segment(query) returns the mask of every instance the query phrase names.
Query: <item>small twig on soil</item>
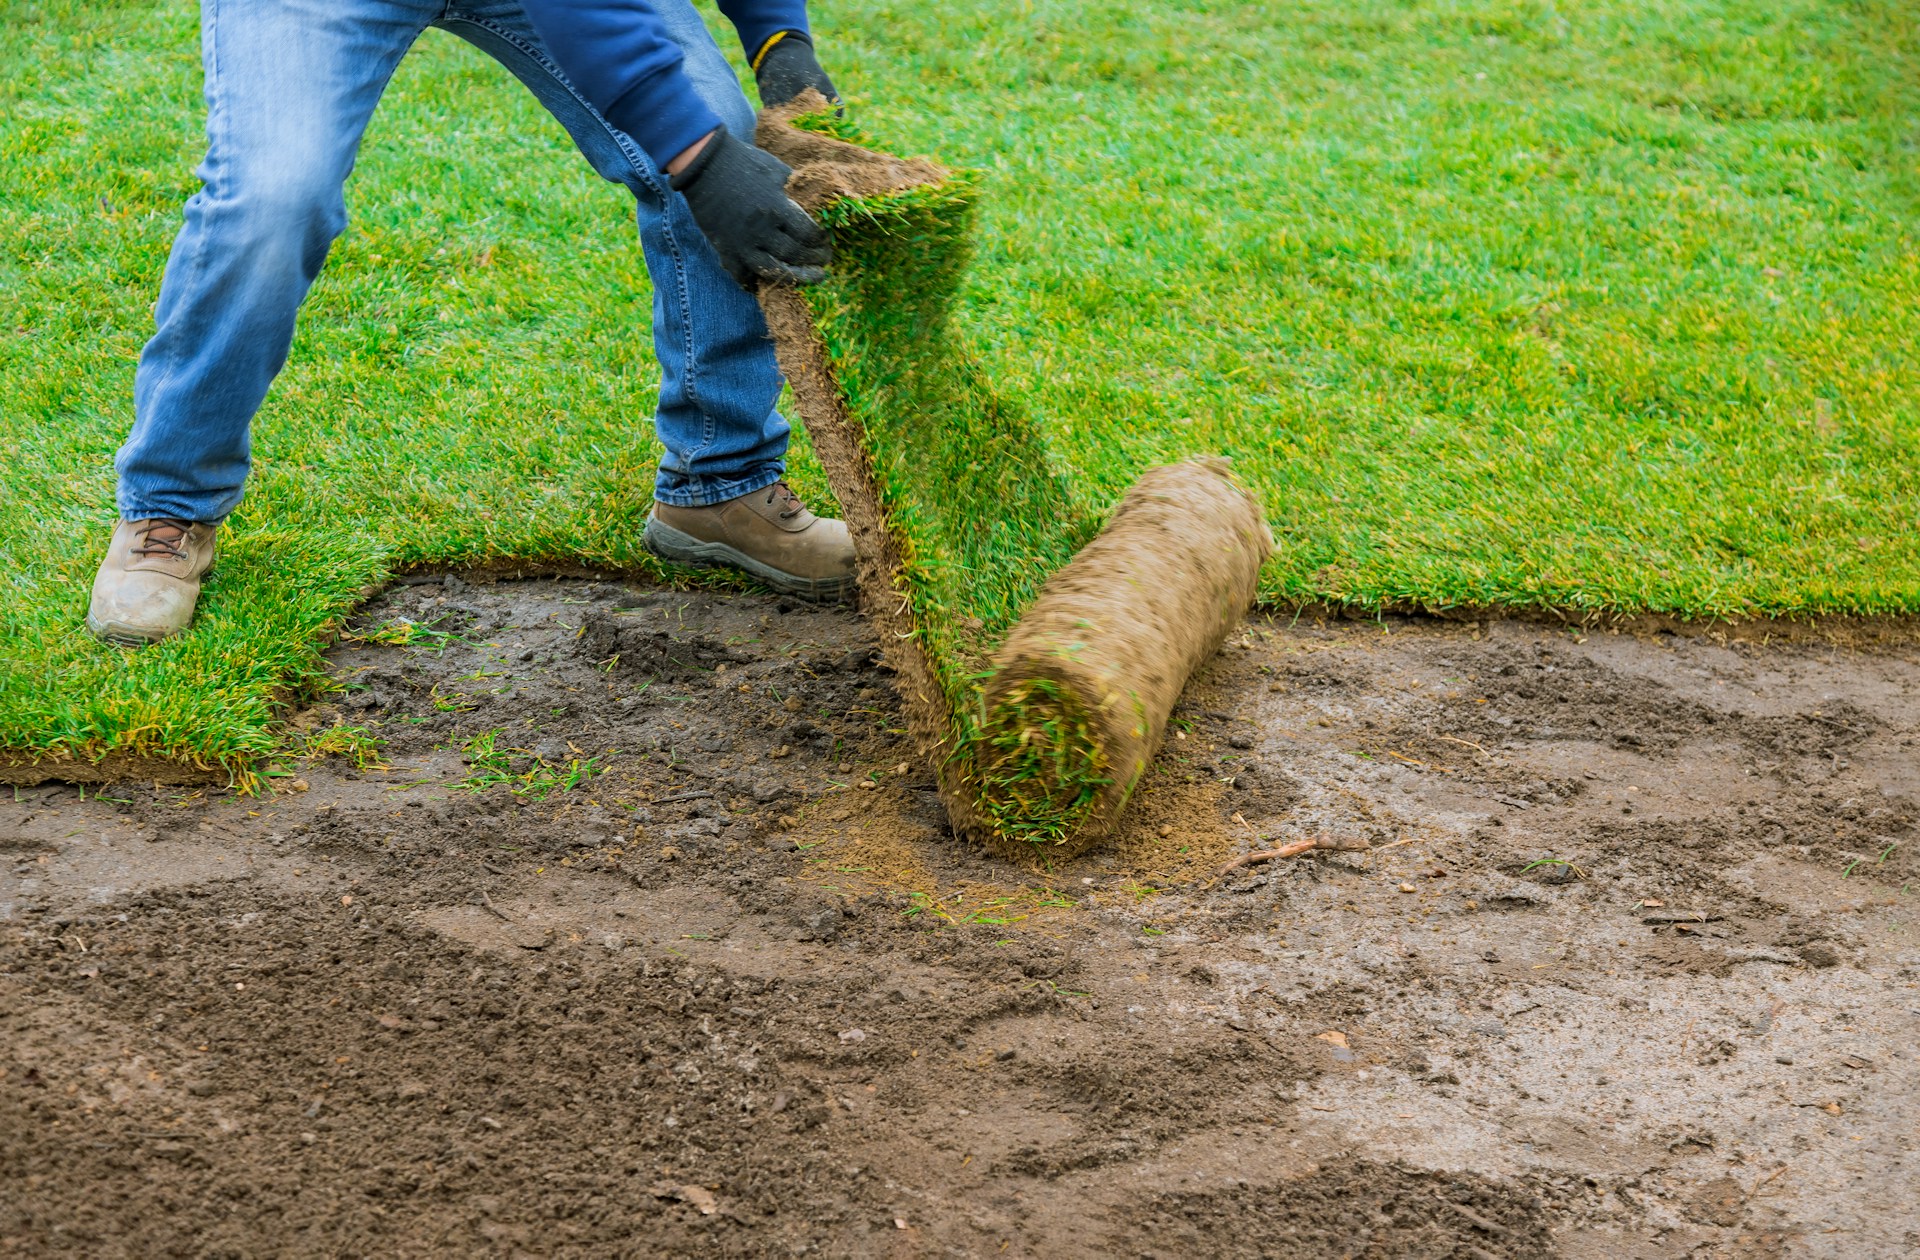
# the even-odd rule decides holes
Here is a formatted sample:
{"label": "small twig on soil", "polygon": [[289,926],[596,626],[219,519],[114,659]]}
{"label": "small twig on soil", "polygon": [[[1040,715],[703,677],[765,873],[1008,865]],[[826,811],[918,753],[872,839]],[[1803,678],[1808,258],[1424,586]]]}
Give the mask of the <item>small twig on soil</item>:
{"label": "small twig on soil", "polygon": [[1474,1225],[1487,1232],[1499,1237],[1508,1236],[1511,1230],[1464,1206],[1436,1195],[1436,1200],[1457,1213]]}
{"label": "small twig on soil", "polygon": [[482,891],[480,895],[480,902],[487,911],[500,919],[501,921],[511,923],[511,919],[495,906],[486,892]]}
{"label": "small twig on soil", "polygon": [[695,790],[671,795],[655,799],[652,803],[657,805],[713,797],[714,793],[708,790]]}
{"label": "small twig on soil", "polygon": [[1491,757],[1491,753],[1480,744],[1476,742],[1438,733],[1436,738],[1474,749],[1484,755]]}
{"label": "small twig on soil", "polygon": [[1228,862],[1216,870],[1216,877],[1225,875],[1244,866],[1275,859],[1292,857],[1317,849],[1337,851],[1365,851],[1369,846],[1363,841],[1338,840],[1322,837],[1293,842],[1274,849],[1247,853]]}

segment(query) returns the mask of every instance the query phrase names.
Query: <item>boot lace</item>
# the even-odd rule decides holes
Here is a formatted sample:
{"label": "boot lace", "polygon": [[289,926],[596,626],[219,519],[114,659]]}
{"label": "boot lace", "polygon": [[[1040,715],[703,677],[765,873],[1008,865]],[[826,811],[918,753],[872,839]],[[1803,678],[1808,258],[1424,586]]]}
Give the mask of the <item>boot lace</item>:
{"label": "boot lace", "polygon": [[187,558],[184,544],[193,522],[172,518],[158,518],[143,522],[137,531],[138,544],[132,551],[133,555],[142,557],[163,556],[176,559]]}
{"label": "boot lace", "polygon": [[807,510],[805,504],[783,480],[768,486],[768,493],[764,502],[770,505],[779,500],[782,504],[782,510],[777,514],[781,520],[790,520]]}

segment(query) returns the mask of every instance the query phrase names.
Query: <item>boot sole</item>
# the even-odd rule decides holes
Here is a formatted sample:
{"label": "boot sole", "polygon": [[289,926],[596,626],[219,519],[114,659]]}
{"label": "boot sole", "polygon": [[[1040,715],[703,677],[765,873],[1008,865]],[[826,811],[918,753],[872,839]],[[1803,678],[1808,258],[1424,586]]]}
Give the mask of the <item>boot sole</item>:
{"label": "boot sole", "polygon": [[147,646],[160,642],[169,636],[169,632],[153,632],[119,623],[96,621],[90,614],[86,620],[86,629],[95,637],[104,642],[117,646],[135,648]]}
{"label": "boot sole", "polygon": [[649,517],[643,535],[643,543],[650,552],[661,559],[682,565],[701,568],[728,569],[744,572],[775,591],[815,603],[844,603],[851,599],[856,585],[851,577],[839,579],[807,579],[776,569],[724,543],[703,541]]}

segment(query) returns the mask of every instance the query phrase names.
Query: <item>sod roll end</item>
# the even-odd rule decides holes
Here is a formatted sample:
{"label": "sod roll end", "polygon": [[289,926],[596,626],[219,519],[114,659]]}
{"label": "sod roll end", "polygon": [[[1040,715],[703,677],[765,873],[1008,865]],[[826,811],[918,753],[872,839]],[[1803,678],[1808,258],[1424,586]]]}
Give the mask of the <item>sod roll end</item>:
{"label": "sod roll end", "polygon": [[1111,833],[1161,743],[1173,708],[1194,671],[1215,654],[1253,602],[1259,570],[1273,544],[1259,504],[1233,479],[1225,460],[1209,458],[1150,469],[1127,493],[1107,527],[1047,583],[998,651],[983,703],[976,755],[978,809],[998,843],[1031,846],[1062,857],[1081,852]]}

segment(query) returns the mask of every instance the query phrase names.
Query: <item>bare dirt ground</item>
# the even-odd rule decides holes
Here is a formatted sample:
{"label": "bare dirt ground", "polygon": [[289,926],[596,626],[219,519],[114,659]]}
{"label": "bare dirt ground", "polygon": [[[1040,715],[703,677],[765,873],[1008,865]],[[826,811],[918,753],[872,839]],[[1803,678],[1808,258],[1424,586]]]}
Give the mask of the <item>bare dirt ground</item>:
{"label": "bare dirt ground", "polygon": [[[960,849],[944,831],[928,771],[905,756],[893,694],[855,617],[758,596],[674,593],[576,581],[450,582],[397,587],[368,608],[357,629],[433,621],[415,645],[345,644],[333,654],[347,694],[303,724],[363,726],[383,740],[384,770],[335,757],[294,764],[269,798],[125,785],[98,794],[54,785],[0,794],[0,1252],[97,1256],[472,1255],[1563,1257],[1895,1257],[1920,1253],[1920,994],[1912,883],[1920,883],[1920,650],[1626,635],[1519,624],[1253,622],[1191,691],[1122,844],[1052,870],[1023,871]],[[1366,846],[1217,870],[1238,854],[1312,837]]]}

